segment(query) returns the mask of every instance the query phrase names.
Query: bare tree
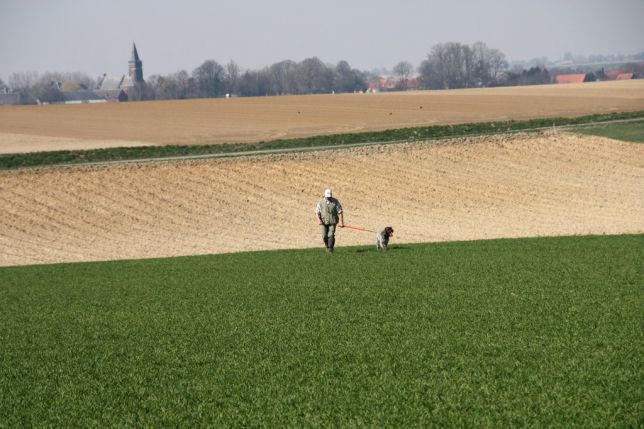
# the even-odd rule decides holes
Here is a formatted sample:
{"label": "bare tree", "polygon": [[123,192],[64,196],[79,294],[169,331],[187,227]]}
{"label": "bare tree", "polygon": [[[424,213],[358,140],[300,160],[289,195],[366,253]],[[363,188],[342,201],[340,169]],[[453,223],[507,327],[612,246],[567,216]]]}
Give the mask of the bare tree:
{"label": "bare tree", "polygon": [[421,80],[425,88],[437,89],[450,87],[449,82],[449,78],[452,72],[449,68],[448,57],[446,46],[443,44],[438,44],[433,46],[431,51],[420,65],[419,70],[421,76]]}
{"label": "bare tree", "polygon": [[456,88],[494,84],[498,81],[501,72],[507,68],[507,62],[504,54],[497,50],[488,48],[484,43],[478,42],[470,46],[454,42],[448,42],[433,46],[425,61],[420,65],[421,80],[426,88]]}
{"label": "bare tree", "polygon": [[277,95],[288,94],[293,94],[297,92],[296,74],[295,71],[298,64],[293,61],[289,60],[285,60],[274,64],[269,67],[270,78],[271,82],[271,94]]}
{"label": "bare tree", "polygon": [[255,74],[249,70],[246,70],[240,77],[239,86],[238,84],[239,91],[240,96],[254,96],[258,95],[258,90],[257,79]]}
{"label": "bare tree", "polygon": [[35,72],[14,72],[9,77],[9,85],[14,92],[20,92],[24,94],[27,94],[32,86],[34,85],[39,78],[39,74]]}
{"label": "bare tree", "polygon": [[333,90],[337,92],[346,92],[363,91],[368,87],[365,74],[358,70],[351,68],[347,61],[340,61],[336,66],[334,71]]}
{"label": "bare tree", "polygon": [[312,57],[304,60],[297,66],[296,79],[298,92],[303,94],[312,93],[327,93],[331,91],[333,80],[333,71],[329,68],[317,57]]}
{"label": "bare tree", "polygon": [[492,84],[496,84],[500,77],[502,71],[507,69],[508,63],[506,59],[505,54],[497,49],[491,49],[489,53],[490,75]]}
{"label": "bare tree", "polygon": [[154,75],[149,75],[147,79],[146,80],[147,85],[151,92],[152,98],[153,99],[160,99],[159,93],[160,81],[164,78],[160,75],[152,74]]}
{"label": "bare tree", "polygon": [[258,71],[247,71],[241,75],[239,83],[239,93],[243,96],[252,96],[269,95],[271,90],[271,73],[269,68]]}
{"label": "bare tree", "polygon": [[461,52],[463,64],[463,86],[467,88],[467,87],[471,87],[476,80],[475,71],[475,59],[473,51],[467,44],[461,46]]}
{"label": "bare tree", "polygon": [[354,78],[351,67],[347,61],[342,60],[336,65],[335,70],[333,87],[334,91],[339,92],[348,92],[352,90],[354,86]]}
{"label": "bare tree", "polygon": [[172,75],[172,77],[176,83],[177,87],[178,98],[183,99],[195,97],[197,92],[195,80],[191,78],[187,71],[181,70]]}
{"label": "bare tree", "polygon": [[445,44],[445,57],[448,72],[447,79],[449,87],[454,88],[459,88],[466,87],[468,82],[467,71],[467,65],[469,46],[455,42],[449,42]]}
{"label": "bare tree", "polygon": [[194,70],[192,74],[196,84],[199,96],[204,97],[216,97],[222,95],[223,90],[225,70],[220,64],[213,60],[207,60]]}
{"label": "bare tree", "polygon": [[193,80],[184,69],[180,71],[166,76],[153,75],[147,78],[148,85],[152,90],[156,99],[184,99],[192,97],[199,96],[197,92],[194,88]]}
{"label": "bare tree", "polygon": [[234,94],[238,92],[238,85],[240,74],[240,69],[238,65],[232,60],[225,66],[225,92],[228,94]]}
{"label": "bare tree", "polygon": [[406,61],[400,61],[393,69],[394,74],[398,77],[398,89],[402,90],[406,90],[408,81],[411,74],[413,70],[413,66],[410,62]]}
{"label": "bare tree", "polygon": [[477,83],[483,86],[488,86],[491,79],[490,72],[490,56],[489,54],[490,50],[484,42],[476,42],[471,47],[473,58],[473,69],[474,75],[478,81]]}
{"label": "bare tree", "polygon": [[37,80],[29,89],[29,95],[38,102],[48,103],[65,101],[60,86],[61,81],[57,80],[57,76],[51,73],[46,73]]}

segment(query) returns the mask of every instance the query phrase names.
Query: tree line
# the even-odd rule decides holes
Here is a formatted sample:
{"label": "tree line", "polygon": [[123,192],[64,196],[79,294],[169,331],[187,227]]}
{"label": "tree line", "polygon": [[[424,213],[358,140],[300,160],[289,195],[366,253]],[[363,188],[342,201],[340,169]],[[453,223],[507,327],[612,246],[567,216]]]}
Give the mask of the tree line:
{"label": "tree line", "polygon": [[[233,60],[223,65],[214,60],[207,60],[190,72],[182,70],[166,75],[152,74],[147,79],[146,98],[167,99],[209,98],[231,96],[254,96],[360,92],[368,90],[372,83],[381,84],[381,75],[355,69],[345,60],[330,65],[315,57],[309,57],[300,62],[285,60],[257,70],[242,70]],[[416,70],[409,61],[401,61],[393,67],[393,74],[397,80],[395,86],[388,85],[387,89],[403,90],[410,87],[409,83],[414,80],[414,88],[433,89],[525,85],[551,83],[554,73],[546,68],[545,61],[538,65],[520,66],[510,69],[504,53],[481,42],[477,42],[470,45],[456,42],[447,42],[434,45]],[[63,91],[94,89],[97,81],[80,72],[68,73],[12,73],[6,85],[0,78],[0,93],[10,90],[43,101],[54,102],[64,100]]]}
{"label": "tree line", "polygon": [[94,90],[97,81],[89,77],[86,73],[78,72],[48,72],[41,74],[34,72],[15,72],[10,75],[7,84],[0,78],[0,93],[10,90],[12,92],[19,93],[30,99],[52,102],[63,101],[65,98],[63,94],[64,91],[71,91]]}
{"label": "tree line", "polygon": [[[160,75],[153,75],[148,78],[148,84],[158,99],[176,99],[226,96],[226,94],[244,96],[361,92],[368,90],[370,82],[380,82],[380,76],[353,68],[345,60],[333,65],[326,64],[316,57],[312,57],[299,62],[287,60],[276,63],[259,70],[248,70],[242,73],[234,60],[223,66],[214,60],[206,61],[190,73],[184,70],[164,76]],[[436,44],[418,69],[420,86],[425,89],[456,88],[475,86],[493,86],[502,84],[501,74],[508,66],[505,55],[497,49],[488,48],[486,44],[478,42],[471,46],[453,42]],[[413,65],[407,61],[402,61],[394,67],[393,72],[399,78],[395,89],[405,89],[414,71]]]}
{"label": "tree line", "polygon": [[456,42],[448,42],[434,45],[427,57],[421,64],[419,69],[421,84],[425,89],[458,88],[481,86],[496,86],[502,84],[502,72],[508,68],[508,63],[504,54],[497,49],[489,48],[484,42],[477,42],[472,45],[463,44]]}
{"label": "tree line", "polygon": [[243,72],[233,60],[224,66],[213,60],[207,60],[190,73],[184,70],[164,76],[160,75],[151,75],[147,81],[157,99],[173,99],[219,97],[228,95],[255,96],[295,94],[341,93],[363,91],[367,89],[369,74],[351,67],[347,61],[341,61],[334,65],[325,64],[318,57],[312,57],[299,62],[285,60],[259,70],[248,70]]}

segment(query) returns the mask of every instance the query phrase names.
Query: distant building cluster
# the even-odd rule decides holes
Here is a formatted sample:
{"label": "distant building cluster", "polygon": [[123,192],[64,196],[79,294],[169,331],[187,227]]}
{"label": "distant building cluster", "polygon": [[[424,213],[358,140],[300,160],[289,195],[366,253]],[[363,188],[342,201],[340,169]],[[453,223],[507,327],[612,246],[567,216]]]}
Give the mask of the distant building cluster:
{"label": "distant building cluster", "polygon": [[[128,74],[117,77],[114,77],[104,74],[99,78],[95,89],[91,90],[74,82],[62,82],[54,81],[50,82],[51,88],[61,95],[57,101],[50,103],[71,104],[113,102],[135,101],[148,99],[150,93],[143,76],[143,66],[134,43],[128,65],[129,69]],[[33,99],[23,93],[9,93],[7,88],[0,91],[0,104],[49,104],[37,99]]]}
{"label": "distant building cluster", "polygon": [[369,82],[369,86],[368,91],[371,92],[396,91],[417,90],[421,89],[420,77],[416,75],[407,79],[402,79],[398,76],[390,75],[388,76],[383,76],[378,80]]}
{"label": "distant building cluster", "polygon": [[574,83],[579,83],[590,82],[600,80],[630,80],[639,78],[638,74],[631,72],[627,73],[617,70],[612,70],[605,73],[602,71],[596,73],[592,72],[588,73],[560,74],[555,77],[555,83],[559,84]]}

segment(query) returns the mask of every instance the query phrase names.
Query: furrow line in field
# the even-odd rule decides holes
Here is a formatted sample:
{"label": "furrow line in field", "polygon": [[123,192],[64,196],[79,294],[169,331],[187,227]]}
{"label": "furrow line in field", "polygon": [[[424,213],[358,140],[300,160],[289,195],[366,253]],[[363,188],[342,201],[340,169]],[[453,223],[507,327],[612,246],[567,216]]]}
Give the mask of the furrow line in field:
{"label": "furrow line in field", "polygon": [[[82,261],[88,255],[81,251],[74,251],[75,245],[64,237],[35,234],[19,224],[3,222],[8,227],[3,229],[2,235],[7,239],[3,247],[8,248],[22,249],[25,254],[25,259],[27,263],[50,262],[56,262],[58,259],[48,256],[54,253],[59,257],[67,258],[72,257]],[[29,228],[33,227],[30,224]]]}
{"label": "furrow line in field", "polygon": [[75,180],[68,183],[60,183],[50,188],[45,197],[49,204],[58,208],[62,216],[69,219],[84,239],[75,245],[86,250],[90,253],[95,251],[94,243],[104,240],[109,240],[115,243],[120,243],[123,247],[127,246],[128,242],[124,236],[118,237],[114,228],[115,224],[113,220],[115,215],[113,207],[106,207],[100,200],[100,194],[96,192],[96,186],[86,186],[87,178],[83,176],[82,180]]}
{"label": "furrow line in field", "polygon": [[61,210],[38,200],[37,196],[31,195],[23,195],[15,190],[8,190],[6,193],[11,195],[11,198],[0,196],[0,201],[4,202],[4,207],[5,216],[12,215],[16,218],[22,218],[25,222],[30,224],[30,228],[35,228],[39,231],[38,234],[47,237],[51,235],[61,237],[60,240],[72,242],[80,238],[77,228]]}
{"label": "furrow line in field", "polygon": [[[163,225],[181,225],[174,219],[179,212],[169,201],[163,189],[158,183],[150,182],[145,175],[136,175],[136,181],[131,181],[130,176],[129,178],[118,176],[113,178],[113,182],[118,190],[118,196],[114,196],[117,206],[128,210],[124,213],[129,217],[129,221],[137,225],[140,232],[154,236],[163,235],[163,230],[157,227]],[[120,203],[116,198],[122,201]]]}

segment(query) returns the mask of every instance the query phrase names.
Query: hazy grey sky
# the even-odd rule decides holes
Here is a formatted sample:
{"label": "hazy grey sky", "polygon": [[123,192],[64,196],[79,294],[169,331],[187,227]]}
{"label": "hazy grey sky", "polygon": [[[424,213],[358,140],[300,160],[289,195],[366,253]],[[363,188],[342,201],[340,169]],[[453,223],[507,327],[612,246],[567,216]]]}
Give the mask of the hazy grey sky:
{"label": "hazy grey sky", "polygon": [[190,71],[207,59],[214,59],[223,64],[233,59],[243,68],[259,68],[284,59],[300,60],[317,55],[323,62],[334,63],[344,58],[354,67],[366,70],[381,67],[392,68],[399,60],[407,60],[418,66],[435,43],[450,41],[472,43],[479,40],[504,52],[511,61],[545,56],[558,60],[567,51],[585,55],[596,53],[636,53],[644,50],[644,0],[540,0],[536,1],[506,0],[427,0],[274,0],[270,1],[144,0],[0,0],[0,77],[6,79],[13,71],[84,71],[94,78],[101,73],[120,74],[126,72],[132,41],[136,42],[144,67],[144,75],[165,74],[182,69]]}

